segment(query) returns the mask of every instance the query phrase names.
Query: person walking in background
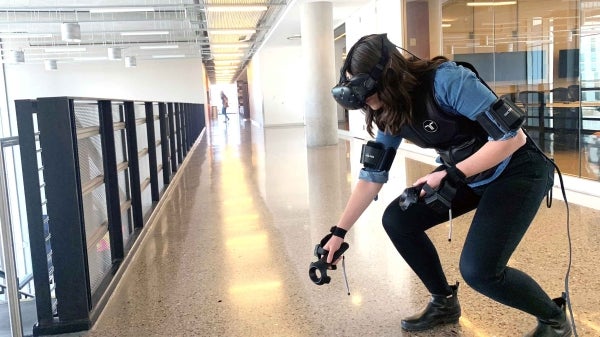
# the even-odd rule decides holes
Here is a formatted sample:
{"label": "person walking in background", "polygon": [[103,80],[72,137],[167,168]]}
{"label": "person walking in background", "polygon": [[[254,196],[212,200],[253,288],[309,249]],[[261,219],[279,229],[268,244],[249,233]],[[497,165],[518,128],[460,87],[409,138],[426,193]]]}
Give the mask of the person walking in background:
{"label": "person walking in background", "polygon": [[221,91],[220,96],[221,96],[222,104],[222,114],[228,122],[229,118],[227,115],[227,109],[229,106],[228,102],[228,98],[223,91]]}
{"label": "person walking in background", "polygon": [[[510,103],[496,98],[495,94],[470,70],[442,57],[425,60],[404,57],[385,34],[364,36],[350,50],[341,71],[339,84],[331,90],[338,103],[348,109],[362,109],[365,115],[367,130],[376,139],[365,144],[361,161],[364,165],[356,185],[338,222],[332,229],[332,235],[323,248],[328,252],[327,263],[333,263],[334,253],[340,248],[346,234],[377,195],[388,178],[393,159],[403,138],[423,148],[435,148],[442,166],[415,181],[414,185],[422,197],[407,206],[400,196],[390,203],[382,217],[383,227],[397,250],[431,294],[431,300],[422,311],[401,320],[401,328],[408,331],[428,330],[438,325],[458,322],[462,310],[457,297],[458,283],[452,285],[447,281],[437,250],[427,235],[426,230],[449,220],[449,215],[456,217],[476,209],[462,251],[459,268],[463,279],[475,290],[491,299],[537,318],[537,325],[526,337],[571,337],[572,330],[565,313],[565,298],[551,299],[536,281],[524,272],[507,265],[511,257],[530,225],[544,197],[553,184],[554,168],[550,161],[523,131],[520,123],[505,123]],[[434,193],[444,194],[451,202],[433,207],[429,203]]]}

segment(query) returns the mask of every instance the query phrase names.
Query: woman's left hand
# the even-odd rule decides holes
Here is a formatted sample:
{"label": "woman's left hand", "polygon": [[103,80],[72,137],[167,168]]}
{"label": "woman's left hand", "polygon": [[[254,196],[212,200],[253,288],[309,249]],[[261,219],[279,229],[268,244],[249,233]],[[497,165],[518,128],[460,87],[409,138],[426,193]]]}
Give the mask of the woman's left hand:
{"label": "woman's left hand", "polygon": [[[425,176],[418,179],[417,180],[413,185],[414,186],[420,185],[424,183],[425,183],[431,187],[432,189],[436,189],[440,184],[442,179],[446,176],[446,172],[447,171],[443,170],[442,171],[438,171],[430,173]],[[421,196],[425,195],[425,191],[421,189]]]}

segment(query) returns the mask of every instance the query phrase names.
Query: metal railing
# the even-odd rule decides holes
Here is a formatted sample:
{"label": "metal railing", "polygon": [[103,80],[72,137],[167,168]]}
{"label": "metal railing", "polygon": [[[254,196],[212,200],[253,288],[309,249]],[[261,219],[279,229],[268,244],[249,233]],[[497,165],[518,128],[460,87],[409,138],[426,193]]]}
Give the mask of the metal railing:
{"label": "metal railing", "polygon": [[158,201],[187,153],[205,127],[204,106],[200,104],[163,102],[146,102],[68,97],[53,97],[34,100],[19,100],[15,102],[29,235],[37,322],[33,327],[33,335],[47,335],[79,331],[89,329],[103,308],[112,289],[114,276],[133,245]]}

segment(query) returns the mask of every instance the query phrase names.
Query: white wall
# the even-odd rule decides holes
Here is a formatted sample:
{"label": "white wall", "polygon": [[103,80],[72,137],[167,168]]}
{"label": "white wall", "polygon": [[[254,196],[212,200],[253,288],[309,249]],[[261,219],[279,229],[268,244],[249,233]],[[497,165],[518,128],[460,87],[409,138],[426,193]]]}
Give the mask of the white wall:
{"label": "white wall", "polygon": [[263,97],[263,92],[260,69],[261,59],[261,53],[256,53],[247,67],[247,75],[249,91],[250,118],[252,122],[260,126],[264,126]]}
{"label": "white wall", "polygon": [[[374,0],[365,5],[357,11],[346,20],[346,38],[347,50],[349,51],[353,44],[364,35],[372,34],[387,33],[388,39],[397,45],[403,46],[403,17],[402,13],[404,9],[401,1],[387,0]],[[366,139],[372,138],[366,131],[364,114],[359,110],[351,110],[349,113],[349,134],[355,137]]]}
{"label": "white wall", "polygon": [[[170,60],[139,60],[137,68],[126,68],[123,62],[113,61],[101,61],[81,63],[58,63],[58,71],[45,71],[43,64],[27,64],[17,65],[7,64],[5,69],[8,101],[12,116],[14,116],[14,99],[32,99],[40,97],[66,96],[116,99],[161,101],[195,103],[206,103],[206,91],[204,83],[204,73],[201,59],[174,59]],[[15,126],[12,133],[16,134]]]}
{"label": "white wall", "polygon": [[304,80],[304,75],[301,57],[302,53],[301,45],[285,47],[269,48],[261,52],[260,82],[263,94],[264,126],[295,125],[304,125],[304,94],[302,90],[302,84]]}

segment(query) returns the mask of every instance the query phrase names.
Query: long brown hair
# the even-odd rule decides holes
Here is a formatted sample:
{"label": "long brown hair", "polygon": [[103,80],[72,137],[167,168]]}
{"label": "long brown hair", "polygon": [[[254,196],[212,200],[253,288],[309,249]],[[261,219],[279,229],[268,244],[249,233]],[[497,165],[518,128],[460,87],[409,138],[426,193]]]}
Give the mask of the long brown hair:
{"label": "long brown hair", "polygon": [[376,111],[367,106],[363,108],[368,133],[373,136],[373,123],[381,130],[391,134],[397,134],[402,126],[411,123],[414,119],[411,96],[413,91],[420,82],[423,74],[435,68],[442,63],[449,60],[445,57],[439,56],[430,60],[424,60],[414,57],[407,59],[401,54],[396,46],[389,41],[386,35],[374,34],[366,37],[355,47],[347,70],[350,74],[367,73],[378,63],[384,50],[382,43],[386,45],[389,60],[378,83],[377,94],[382,103],[382,107]]}

